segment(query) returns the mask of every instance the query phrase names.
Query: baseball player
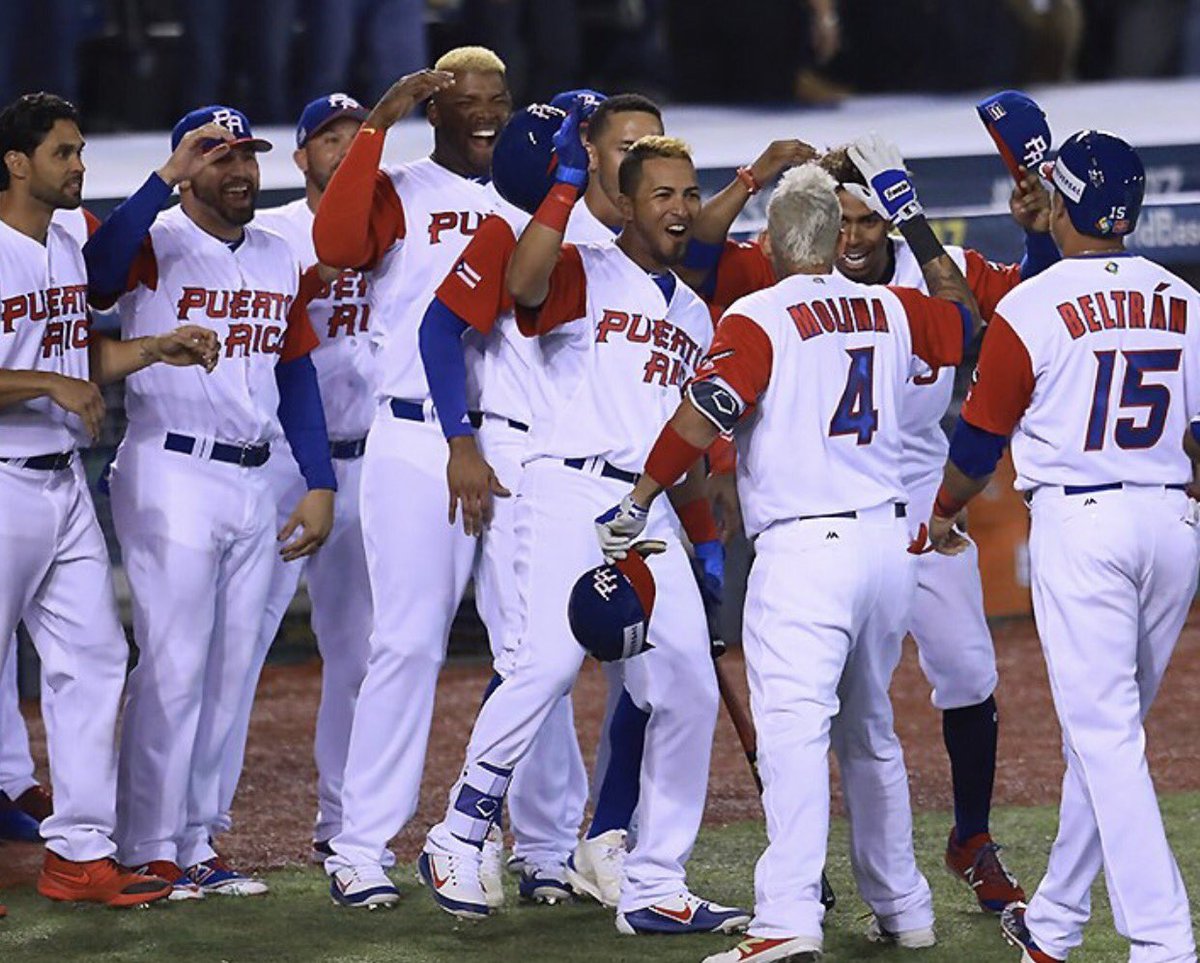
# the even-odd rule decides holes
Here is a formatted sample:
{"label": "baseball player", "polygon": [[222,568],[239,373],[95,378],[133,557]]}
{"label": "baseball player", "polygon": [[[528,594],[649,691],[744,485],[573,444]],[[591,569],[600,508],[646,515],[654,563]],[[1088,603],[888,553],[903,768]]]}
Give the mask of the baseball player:
{"label": "baseball player", "polygon": [[[393,905],[400,895],[383,871],[389,841],[415,813],[433,709],[437,674],[444,659],[451,621],[465,590],[477,552],[476,540],[446,520],[444,466],[448,447],[437,425],[418,351],[418,324],[435,290],[495,202],[485,185],[495,141],[512,110],[502,61],[485,48],[465,47],[449,51],[434,68],[401,78],[373,108],[326,189],[314,219],[314,239],[319,262],[339,269],[360,269],[368,276],[372,340],[377,343],[378,397],[362,467],[361,497],[362,527],[374,606],[370,654],[355,710],[343,782],[341,831],[329,842],[334,854],[325,861],[335,902],[365,907]],[[435,143],[431,156],[396,168],[378,169],[386,130],[426,98]],[[493,636],[500,637],[490,606],[500,604],[480,585],[479,608]]]}
{"label": "baseball player", "polygon": [[[311,355],[317,373],[338,489],[333,530],[320,551],[300,565],[277,558],[251,680],[256,681],[303,571],[312,605],[312,624],[323,662],[321,699],[317,714],[314,751],[318,774],[318,809],[313,836],[313,858],[321,862],[331,854],[327,843],[341,828],[341,783],[355,699],[365,671],[372,614],[359,511],[359,483],[366,436],[374,411],[370,350],[367,340],[369,317],[365,277],[356,271],[334,271],[318,267],[312,240],[312,222],[322,194],[367,114],[367,109],[344,93],[332,93],[310,102],[299,117],[294,158],[305,179],[305,196],[281,207],[257,212],[254,223],[284,236],[304,270],[320,272],[321,290],[308,304],[308,313],[319,343]],[[221,774],[222,819],[211,829],[214,836],[230,828],[229,813],[240,775],[256,685],[246,685],[237,729]],[[278,525],[282,526],[304,489],[304,480],[287,446],[279,445],[265,468],[275,493]]]}
{"label": "baseball player", "polygon": [[98,387],[162,361],[174,365],[199,364],[210,370],[217,358],[214,332],[194,325],[166,326],[163,333],[118,342],[89,332],[86,267],[79,243],[51,219],[55,209],[80,207],[84,169],[78,111],[63,99],[42,93],[23,96],[0,111],[0,384],[0,537],[4,560],[0,575],[0,665],[6,664],[18,621],[24,621],[41,658],[46,686],[42,708],[47,727],[55,809],[40,826],[47,851],[37,890],[51,899],[131,906],[167,897],[170,885],[152,876],[134,873],[117,863],[113,841],[117,778],[114,734],[129,650],[117,615],[108,556],[77,451],[97,436],[105,409]]}
{"label": "baseball player", "polygon": [[964,404],[930,522],[931,542],[943,553],[962,552],[966,540],[953,529],[958,512],[985,486],[1010,435],[1018,489],[1025,492],[1032,513],[1030,551],[1033,604],[1067,757],[1058,830],[1045,875],[1027,908],[1016,903],[1002,915],[1002,927],[1031,963],[1061,962],[1079,945],[1090,913],[1090,888],[1102,867],[1118,931],[1131,941],[1130,961],[1196,961],[1188,897],[1166,837],[1144,751],[1143,719],[1150,710],[1192,601],[1200,562],[1196,508],[1184,491],[1194,472],[1184,445],[1197,454],[1195,418],[1200,408],[1200,344],[1196,343],[1200,293],[1160,266],[1124,250],[1124,238],[1136,227],[1146,182],[1142,163],[1130,145],[1112,134],[1087,129],[1066,139],[1049,171],[1054,189],[1049,225],[1065,259],[1000,301],[981,352],[977,380]]}
{"label": "baseball player", "polygon": [[[267,884],[239,873],[216,855],[209,834],[220,816],[219,777],[254,662],[275,557],[301,559],[318,549],[331,530],[336,482],[311,350],[318,344],[305,310],[299,262],[281,236],[252,224],[258,190],[257,152],[272,145],[255,137],[244,114],[227,106],[210,106],[187,113],[172,131],[172,148],[193,162],[187,175],[170,161],[117,209],[87,244],[89,277],[98,295],[116,296],[125,336],[157,331],[172,319],[204,318],[222,334],[221,364],[207,381],[182,372],[144,373],[130,379],[126,399],[129,426],[114,463],[110,482],[114,520],[132,590],[139,661],[130,678],[121,743],[119,837],[122,859],[169,880],[173,899],[265,893]],[[276,530],[273,494],[262,468],[284,435],[309,487],[282,528]],[[182,204],[160,214],[177,183]]]}
{"label": "baseball player", "polygon": [[934,368],[958,363],[980,320],[965,279],[929,229],[895,147],[873,138],[851,148],[872,189],[871,202],[897,222],[921,265],[931,291],[952,300],[931,299],[913,289],[861,285],[833,273],[842,218],[833,178],[813,164],[787,172],[768,207],[768,233],[779,283],[733,303],[719,324],[714,343],[677,410],[654,444],[633,491],[596,521],[602,547],[609,558],[622,557],[644,529],[655,499],[721,433],[732,433],[738,448],[738,483],[747,532],[756,539],[757,555],[747,590],[744,635],[769,844],[756,869],[756,910],[747,941],[708,962],[817,960],[822,950],[821,868],[824,864],[829,814],[827,753],[831,744],[838,757],[852,828],[851,860],[860,893],[874,914],[868,936],[915,949],[934,944],[932,897],[913,855],[906,772],[893,726],[888,686],[899,657],[914,582],[913,557],[907,553],[906,499],[901,480],[903,392],[915,356]]}
{"label": "baseball player", "polygon": [[[971,888],[982,910],[998,914],[1006,904],[1025,898],[1023,890],[1003,864],[988,828],[998,740],[997,709],[993,693],[997,682],[994,649],[985,618],[976,547],[972,541],[964,553],[953,558],[925,552],[917,561],[917,594],[908,628],[916,641],[921,667],[933,686],[932,702],[943,713],[943,735],[951,766],[955,815],[944,858],[947,868]],[[862,283],[899,285],[927,292],[921,268],[904,238],[890,235],[892,224],[862,200],[865,183],[844,147],[828,151],[819,162],[836,180],[842,209],[842,233],[835,267],[842,276]],[[905,389],[905,404],[900,424],[904,447],[902,470],[913,537],[931,504],[948,443],[940,422],[950,404],[954,385],[954,368],[916,373]],[[945,251],[965,274],[984,320],[989,320],[999,300],[1023,279],[1036,274],[1059,256],[1048,233],[1048,196],[1036,175],[1023,171],[1009,205],[1014,217],[1026,232],[1026,257],[1020,265],[997,265],[974,251],[952,246]],[[719,307],[773,282],[774,269],[761,243],[726,243],[705,288],[713,305]],[[745,187],[745,199],[756,189],[757,181]],[[734,498],[725,494],[722,504],[737,504]],[[722,228],[732,223],[732,210]]]}
{"label": "baseball player", "polygon": [[[588,156],[579,138],[580,110],[574,106],[555,137],[557,181],[522,234],[508,264],[507,283],[522,333],[538,337],[539,372],[529,394],[533,419],[517,507],[517,577],[523,612],[513,669],[481,709],[444,821],[431,829],[417,867],[439,906],[453,915],[477,919],[489,913],[479,876],[480,848],[504,797],[514,767],[530,747],[551,707],[573,684],[584,656],[566,625],[566,600],[576,576],[599,561],[588,520],[632,475],[650,440],[648,425],[670,407],[712,333],[706,308],[669,270],[682,258],[700,199],[694,168],[683,144],[665,137],[644,137],[631,147],[619,169],[620,206],[625,226],[614,243],[562,246],[563,236],[588,168]],[[651,643],[658,647],[625,667],[625,687],[639,708],[650,712],[642,774],[639,840],[627,859],[616,923],[624,933],[734,931],[749,919],[743,911],[701,899],[687,890],[684,868],[703,810],[717,697],[699,592],[668,512],[657,513],[650,528],[670,545],[651,565],[661,587]]]}

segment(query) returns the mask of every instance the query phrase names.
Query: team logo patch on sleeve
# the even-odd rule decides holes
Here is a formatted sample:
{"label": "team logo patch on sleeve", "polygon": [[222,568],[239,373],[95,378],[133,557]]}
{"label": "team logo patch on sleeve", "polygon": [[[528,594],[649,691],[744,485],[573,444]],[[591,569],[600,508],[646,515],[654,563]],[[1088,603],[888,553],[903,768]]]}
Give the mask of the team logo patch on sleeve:
{"label": "team logo patch on sleeve", "polygon": [[454,269],[454,273],[469,289],[474,290],[482,280],[482,276],[467,263],[465,259],[460,259]]}

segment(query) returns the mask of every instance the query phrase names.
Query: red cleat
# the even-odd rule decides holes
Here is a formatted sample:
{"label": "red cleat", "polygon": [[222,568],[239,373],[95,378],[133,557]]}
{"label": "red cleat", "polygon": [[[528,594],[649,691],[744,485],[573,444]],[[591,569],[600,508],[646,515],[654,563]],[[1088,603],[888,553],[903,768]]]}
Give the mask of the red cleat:
{"label": "red cleat", "polygon": [[37,885],[38,892],[49,899],[68,902],[95,902],[114,907],[132,907],[168,897],[173,890],[170,883],[157,877],[137,874],[121,866],[112,858],[78,862],[66,860],[47,850]]}
{"label": "red cleat", "polygon": [[999,856],[1000,846],[986,833],[978,834],[958,845],[955,830],[951,831],[945,855],[945,864],[948,871],[965,882],[974,892],[981,908],[986,912],[1000,914],[1009,903],[1024,902],[1025,894],[1015,878],[1006,869]]}
{"label": "red cleat", "polygon": [[14,801],[15,806],[19,809],[40,822],[53,814],[53,802],[51,792],[40,785],[34,785],[19,795]]}

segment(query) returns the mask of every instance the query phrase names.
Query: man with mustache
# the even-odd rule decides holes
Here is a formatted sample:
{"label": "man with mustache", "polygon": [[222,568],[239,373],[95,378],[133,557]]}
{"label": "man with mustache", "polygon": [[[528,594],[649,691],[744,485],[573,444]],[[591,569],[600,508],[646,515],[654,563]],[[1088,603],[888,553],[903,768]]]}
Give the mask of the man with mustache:
{"label": "man with mustache", "polygon": [[[185,176],[168,167],[152,175],[138,192],[118,207],[87,245],[89,276],[97,295],[116,297],[125,336],[157,331],[173,319],[203,318],[221,333],[221,362],[210,381],[174,372],[130,378],[126,399],[129,427],[113,466],[111,488],[114,521],[131,586],[140,659],[130,678],[121,747],[118,839],[122,860],[169,880],[176,899],[265,893],[267,884],[237,872],[216,855],[210,835],[220,813],[219,775],[254,659],[276,553],[289,562],[313,554],[330,533],[336,484],[315,370],[309,354],[318,344],[305,309],[313,279],[302,284],[299,262],[284,239],[252,223],[259,184],[257,153],[272,145],[254,136],[244,113],[216,105],[193,110],[179,121],[172,134],[173,147],[198,130],[207,162]],[[285,436],[309,488],[277,533],[272,491],[262,467]],[[160,214],[177,183],[182,204]]]}
{"label": "man with mustache", "polygon": [[[176,326],[172,317],[154,335],[117,341],[89,332],[86,268],[78,240],[52,217],[55,211],[81,207],[84,143],[75,106],[52,94],[27,94],[0,111],[0,396],[0,630],[0,665],[4,665],[19,620],[25,622],[42,662],[54,809],[41,823],[47,853],[37,889],[50,899],[132,906],[167,897],[171,886],[150,875],[131,872],[114,859],[117,779],[114,736],[129,651],[117,614],[108,554],[77,452],[98,436],[105,407],[98,387],[160,362],[213,369],[218,345],[213,331],[194,325]],[[190,172],[198,162],[189,144],[170,161],[176,168]]]}

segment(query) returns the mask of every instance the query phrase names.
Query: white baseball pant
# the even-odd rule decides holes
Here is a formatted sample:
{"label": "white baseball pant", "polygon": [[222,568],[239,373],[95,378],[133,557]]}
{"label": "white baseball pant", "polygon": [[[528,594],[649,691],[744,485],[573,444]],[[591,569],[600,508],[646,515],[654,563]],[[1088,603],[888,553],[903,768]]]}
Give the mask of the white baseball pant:
{"label": "white baseball pant", "polygon": [[35,767],[30,750],[28,731],[19,706],[17,640],[14,634],[7,652],[0,664],[0,792],[4,792],[10,799],[15,799],[38,783],[34,774]]}
{"label": "white baseball pant", "polygon": [[5,561],[0,566],[0,665],[8,661],[18,622],[24,620],[42,662],[43,684],[42,714],[46,725],[52,783],[55,793],[54,814],[42,823],[41,832],[48,848],[65,859],[81,862],[113,856],[117,776],[114,738],[129,649],[118,618],[108,553],[78,456],[67,470],[45,471],[0,464],[0,543]]}
{"label": "white baseball pant", "polygon": [[1131,941],[1130,963],[1194,963],[1197,959],[1187,895],[1165,832],[1145,754],[1144,720],[1154,700],[1195,594],[1200,554],[1194,506],[1183,492],[1151,486],[1127,486],[1121,490],[1066,495],[1057,488],[1041,488],[1032,496],[1031,571],[1034,609],[1064,743],[1067,766],[1060,807],[1060,825],[1045,875],[1029,904],[1025,921],[1041,950],[1059,959],[1080,945],[1090,910],[1090,888],[1102,867],[1118,932]]}
{"label": "white baseball pant", "polygon": [[915,863],[908,782],[888,690],[900,653],[914,593],[914,557],[907,553],[907,528],[891,502],[849,518],[819,518],[778,522],[758,536],[747,589],[743,636],[769,842],[755,869],[756,907],[749,933],[761,938],[822,937],[821,872],[825,864],[830,814],[828,754],[831,745],[837,756],[851,829],[851,862],[860,895],[888,931],[903,931],[931,926],[934,917],[930,888]]}
{"label": "white baseball pant", "polygon": [[133,596],[135,638],[141,654],[129,681],[120,757],[118,840],[122,862],[135,866],[164,858],[188,867],[214,856],[208,834],[220,815],[220,773],[226,748],[237,721],[245,684],[252,671],[276,549],[272,493],[261,468],[241,467],[164,450],[161,433],[130,431],[118,452],[110,484],[114,519]]}
{"label": "white baseball pant", "polygon": [[[625,685],[636,705],[650,713],[641,772],[638,842],[626,860],[619,912],[630,912],[686,890],[685,868],[703,813],[718,697],[702,604],[686,553],[676,538],[665,505],[653,511],[645,537],[668,539],[668,552],[648,559],[658,587],[649,633],[655,648],[625,663]],[[525,756],[555,703],[572,688],[585,654],[569,630],[566,604],[573,584],[586,570],[603,562],[592,519],[617,502],[628,489],[628,483],[600,476],[596,459],[579,471],[552,459],[539,459],[526,466],[517,503],[517,580],[524,614],[512,672],[482,708],[469,743],[464,773],[451,793],[452,802],[464,785],[488,785],[487,770],[511,770]],[[428,845],[451,852],[477,852],[450,827],[457,814],[452,812],[429,833]]]}

